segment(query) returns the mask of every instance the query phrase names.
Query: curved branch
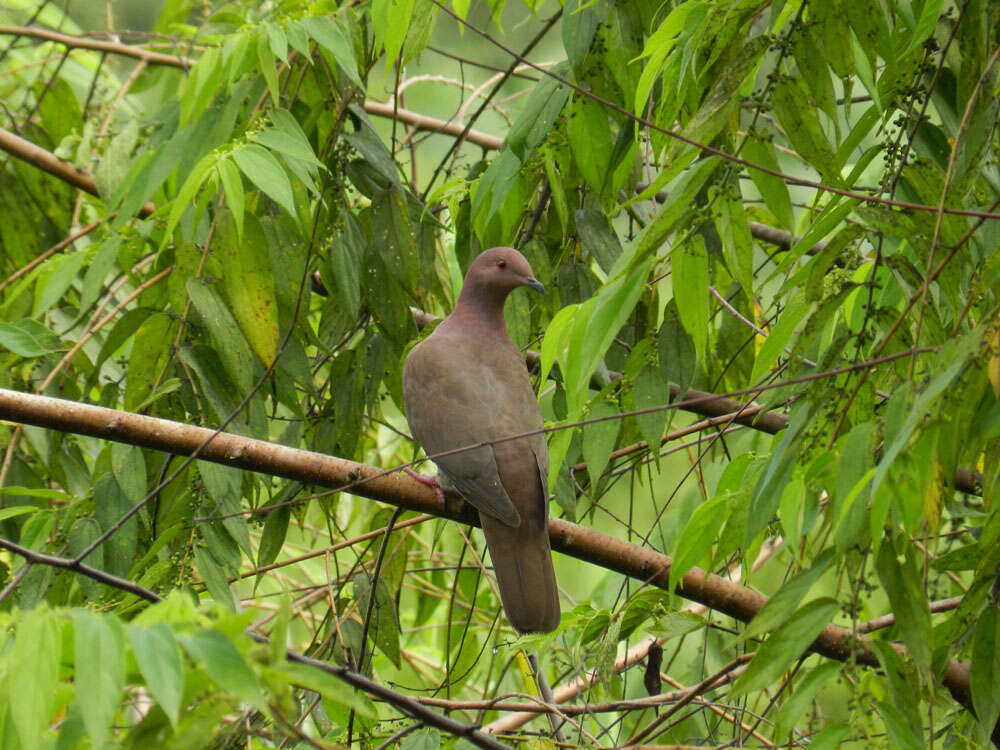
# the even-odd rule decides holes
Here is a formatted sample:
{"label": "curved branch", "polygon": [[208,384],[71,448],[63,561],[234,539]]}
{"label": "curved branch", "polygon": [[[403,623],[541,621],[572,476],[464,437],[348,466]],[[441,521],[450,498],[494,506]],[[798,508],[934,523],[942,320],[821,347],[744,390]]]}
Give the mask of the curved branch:
{"label": "curved branch", "polygon": [[[189,69],[196,61],[186,57],[151,51],[138,46],[73,36],[35,27],[8,26],[0,25],[0,34],[30,37],[58,43],[70,49],[88,49],[133,58],[147,64]],[[463,137],[467,141],[488,150],[497,150],[503,146],[503,139],[471,129],[466,133],[466,128],[462,124],[423,115],[387,104],[369,100],[363,104],[368,114],[395,119],[413,126],[419,130],[444,133],[456,137]]]}
{"label": "curved branch", "polygon": [[162,65],[184,69],[190,68],[196,61],[187,58],[148,50],[142,47],[69,35],[42,28],[0,25],[0,34],[22,37],[30,37],[57,43],[71,49],[86,49],[133,58],[151,64]]}
{"label": "curved branch", "polygon": [[[464,503],[443,508],[430,488],[399,472],[394,473],[351,461],[224,433],[212,437],[213,430],[71,401],[0,389],[0,418],[184,455],[211,439],[202,449],[199,458],[220,464],[342,490],[400,507],[478,526],[478,515]],[[665,555],[554,517],[548,522],[552,548],[562,553],[670,591],[670,558]],[[678,594],[741,621],[749,622],[768,601],[764,595],[693,567],[675,588]],[[840,661],[850,660],[873,667],[880,666],[876,655],[867,647],[868,637],[856,637],[849,629],[830,624],[826,626],[810,647],[813,652]],[[972,712],[969,664],[952,659],[943,672],[942,683],[960,704]]]}
{"label": "curved branch", "polygon": [[[366,100],[363,107],[367,113],[386,118],[395,119],[421,130],[436,133],[442,133],[460,138],[465,131],[465,127],[457,121],[447,121],[432,117],[419,114],[393,105],[370,100]],[[503,146],[504,139],[478,131],[470,129],[464,136],[464,140],[488,150],[498,150]]]}
{"label": "curved branch", "polygon": [[[11,155],[26,162],[95,197],[100,197],[93,177],[89,172],[59,158],[52,153],[18,136],[6,129],[0,127],[0,148]],[[139,209],[140,216],[147,217],[155,211],[155,206],[148,201]]]}

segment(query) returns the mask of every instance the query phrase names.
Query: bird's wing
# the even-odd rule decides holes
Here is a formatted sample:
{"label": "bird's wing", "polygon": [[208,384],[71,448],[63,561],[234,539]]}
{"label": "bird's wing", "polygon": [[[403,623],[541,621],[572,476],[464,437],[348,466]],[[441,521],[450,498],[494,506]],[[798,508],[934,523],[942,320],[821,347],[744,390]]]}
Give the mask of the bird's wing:
{"label": "bird's wing", "polygon": [[440,470],[464,498],[478,510],[510,526],[516,527],[520,525],[521,517],[501,481],[494,453],[489,445],[474,450],[438,459],[434,459]]}
{"label": "bird's wing", "polygon": [[[433,339],[427,339],[412,350],[404,369],[404,395],[408,422],[414,435],[429,456],[500,438],[495,415],[499,402],[489,397],[496,387],[487,371],[466,362],[462,368],[454,367],[454,360],[437,351]],[[446,477],[471,505],[480,511],[508,525],[520,525],[520,515],[502,483],[492,445],[482,445],[476,448],[432,459]]]}

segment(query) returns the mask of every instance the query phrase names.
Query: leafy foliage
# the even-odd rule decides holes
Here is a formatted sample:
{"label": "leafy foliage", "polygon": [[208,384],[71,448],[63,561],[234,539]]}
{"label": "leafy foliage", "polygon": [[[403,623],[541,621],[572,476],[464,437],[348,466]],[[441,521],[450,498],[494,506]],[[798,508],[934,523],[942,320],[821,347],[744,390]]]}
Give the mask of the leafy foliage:
{"label": "leafy foliage", "polygon": [[[773,595],[749,623],[691,612],[678,598],[578,560],[556,559],[567,604],[555,634],[516,639],[500,612],[481,538],[439,521],[420,521],[346,492],[318,494],[296,483],[35,427],[2,426],[0,536],[4,540],[0,720],[4,746],[299,746],[399,738],[408,749],[466,745],[437,726],[421,726],[321,671],[285,661],[285,647],[361,672],[405,695],[444,694],[465,724],[490,723],[503,713],[461,702],[534,691],[528,668],[508,668],[519,647],[535,648],[551,683],[591,673],[607,700],[639,699],[642,681],[615,661],[648,636],[661,639],[664,674],[713,697],[658,719],[632,706],[566,720],[563,739],[581,744],[708,741],[912,746],[985,743],[1000,713],[997,599],[1000,454],[999,22],[989,0],[825,3],[704,0],[439,5],[436,0],[302,1],[256,4],[168,0],[148,36],[111,28],[104,47],[54,4],[17,2],[0,7],[2,127],[71,164],[74,177],[45,174],[5,135],[0,206],[0,387],[101,404],[393,468],[419,457],[402,415],[401,362],[431,316],[451,309],[470,259],[495,244],[519,246],[549,290],[540,300],[513,295],[505,312],[511,338],[529,350],[550,440],[552,512],[674,557],[672,583],[701,566]],[[868,661],[827,662],[807,650],[828,622],[871,635]],[[73,558],[165,597],[153,606],[133,592],[17,554]],[[949,658],[971,662],[969,713],[942,686]],[[753,419],[721,420],[701,391],[757,402]],[[521,64],[492,41],[538,37]],[[270,635],[270,647],[249,638],[245,628]],[[736,682],[703,681],[721,670]],[[543,718],[524,731],[551,732]]]}

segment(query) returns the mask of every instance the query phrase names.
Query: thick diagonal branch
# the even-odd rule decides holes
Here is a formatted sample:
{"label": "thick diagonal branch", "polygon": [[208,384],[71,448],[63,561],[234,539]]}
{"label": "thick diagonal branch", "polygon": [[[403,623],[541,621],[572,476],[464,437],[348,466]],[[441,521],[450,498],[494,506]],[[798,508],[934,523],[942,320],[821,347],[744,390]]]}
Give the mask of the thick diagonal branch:
{"label": "thick diagonal branch", "polygon": [[[393,473],[351,461],[220,432],[201,450],[200,458],[228,466],[292,479],[308,484],[337,488],[400,507],[478,526],[478,516],[467,507],[443,509],[431,489],[401,473]],[[0,419],[13,421],[130,444],[180,455],[189,454],[214,434],[212,430],[71,401],[0,389]],[[560,519],[550,519],[549,529],[553,550],[665,589],[669,589],[670,557]],[[766,596],[696,568],[687,573],[676,588],[677,594],[741,621],[749,622],[768,600]],[[880,665],[876,656],[867,646],[868,638],[854,636],[849,630],[832,624],[825,627],[810,647],[813,652],[842,661],[853,658],[856,662],[875,667]],[[959,704],[972,711],[968,664],[951,659],[941,681]]]}

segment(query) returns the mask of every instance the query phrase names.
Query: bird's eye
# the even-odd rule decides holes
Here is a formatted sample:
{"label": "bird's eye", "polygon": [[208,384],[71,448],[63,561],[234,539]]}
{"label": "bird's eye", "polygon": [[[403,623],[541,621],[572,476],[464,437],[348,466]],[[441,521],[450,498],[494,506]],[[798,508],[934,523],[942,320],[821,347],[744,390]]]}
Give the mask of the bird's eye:
{"label": "bird's eye", "polygon": [[507,264],[505,260],[499,260],[496,264],[498,268],[502,270],[506,268]]}

